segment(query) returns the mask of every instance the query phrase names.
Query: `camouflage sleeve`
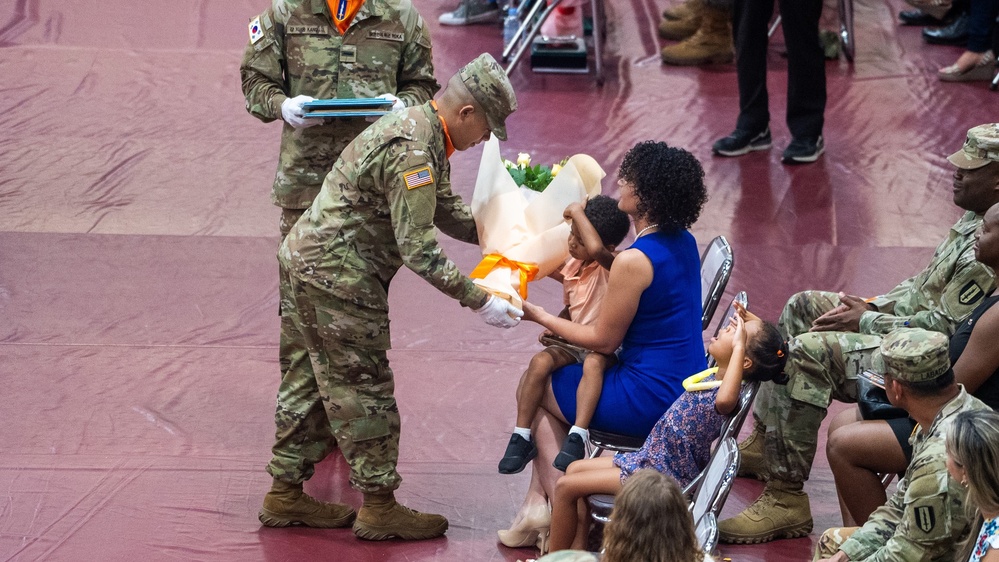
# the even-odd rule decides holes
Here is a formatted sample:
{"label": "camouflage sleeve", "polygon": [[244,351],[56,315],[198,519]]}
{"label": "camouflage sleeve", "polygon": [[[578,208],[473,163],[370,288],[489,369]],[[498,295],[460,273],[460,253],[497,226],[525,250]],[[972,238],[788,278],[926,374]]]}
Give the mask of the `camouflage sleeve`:
{"label": "camouflage sleeve", "polygon": [[955,274],[947,283],[941,295],[927,295],[926,309],[909,316],[895,316],[881,310],[865,312],[860,321],[860,332],[867,334],[885,334],[899,327],[918,327],[951,335],[958,324],[969,316],[984,296],[989,293],[994,285],[994,275],[988,267],[975,260],[972,250],[961,256],[957,265]]}
{"label": "camouflage sleeve", "polygon": [[[240,67],[241,85],[246,101],[246,108],[249,113],[264,122],[270,122],[281,118],[281,104],[286,98],[284,69],[283,24],[275,19],[273,10],[269,9],[250,21],[249,27],[250,40],[245,49]],[[259,25],[259,30],[254,34],[253,25]]]}
{"label": "camouflage sleeve", "polygon": [[870,556],[876,555],[877,551],[884,546],[893,535],[903,510],[901,493],[895,492],[885,504],[874,511],[864,525],[854,533],[840,546],[840,550],[847,554],[851,561],[868,560]]}
{"label": "camouflage sleeve", "polygon": [[[913,459],[909,472],[913,476],[901,499],[902,516],[890,534],[886,526],[873,536],[883,546],[865,556],[855,557],[851,543],[860,531],[840,548],[853,560],[862,560],[872,562],[887,562],[901,560],[942,560],[955,546],[954,530],[966,527],[968,522],[960,501],[955,499],[964,493],[947,474],[944,462],[940,458],[942,451],[937,451],[929,461],[929,455],[922,456],[926,464],[919,467],[920,459]],[[898,491],[893,499],[898,499]],[[868,524],[875,518],[873,514]],[[868,529],[866,524],[862,530]]]}
{"label": "camouflage sleeve", "polygon": [[440,86],[433,74],[432,49],[429,31],[424,21],[415,8],[410,8],[406,27],[408,36],[402,55],[397,82],[398,86],[396,95],[409,107],[420,105],[432,99],[433,95],[440,90]]}
{"label": "camouflage sleeve", "polygon": [[468,206],[464,204],[460,197],[452,192],[449,179],[441,177],[438,182],[436,193],[437,203],[434,221],[437,228],[450,237],[471,244],[478,244],[477,228]]}
{"label": "camouflage sleeve", "polygon": [[488,296],[486,292],[472,283],[444,253],[436,240],[434,218],[437,205],[437,187],[439,171],[427,157],[425,151],[407,141],[397,139],[384,148],[386,156],[382,174],[382,182],[390,210],[394,233],[401,257],[406,266],[439,290],[457,300],[464,306],[480,308]]}

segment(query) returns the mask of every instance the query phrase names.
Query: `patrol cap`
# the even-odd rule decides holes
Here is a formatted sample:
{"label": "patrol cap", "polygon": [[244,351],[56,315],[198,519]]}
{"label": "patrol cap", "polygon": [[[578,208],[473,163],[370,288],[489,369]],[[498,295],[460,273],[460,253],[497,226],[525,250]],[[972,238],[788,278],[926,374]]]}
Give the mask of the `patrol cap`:
{"label": "patrol cap", "polygon": [[874,370],[891,376],[896,379],[906,382],[915,383],[931,381],[945,374],[951,368],[948,349],[949,341],[945,334],[916,328],[903,328],[892,331],[882,339],[879,349],[873,351],[872,360]]}
{"label": "patrol cap", "polygon": [[969,130],[962,149],[948,157],[949,162],[962,169],[976,169],[984,166],[992,162],[999,162],[999,124],[994,123],[975,126]]}
{"label": "patrol cap", "polygon": [[505,119],[517,109],[517,101],[511,84],[505,72],[491,55],[487,53],[483,53],[460,69],[459,74],[467,89],[485,112],[488,125],[492,133],[501,140],[507,140],[505,124]]}

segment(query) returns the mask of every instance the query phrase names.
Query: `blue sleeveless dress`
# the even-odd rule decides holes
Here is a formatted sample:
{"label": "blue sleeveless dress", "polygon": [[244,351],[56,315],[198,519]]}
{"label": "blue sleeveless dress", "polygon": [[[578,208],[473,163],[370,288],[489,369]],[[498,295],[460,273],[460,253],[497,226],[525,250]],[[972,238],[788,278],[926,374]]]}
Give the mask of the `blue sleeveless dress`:
{"label": "blue sleeveless dress", "polygon": [[[652,282],[641,295],[636,314],[623,340],[618,363],[607,370],[604,377],[601,395],[589,428],[639,437],[647,436],[661,416],[683,392],[682,379],[706,368],[701,323],[702,314],[699,255],[694,237],[686,230],[672,233],[656,232],[638,238],[631,247],[644,253],[653,264],[654,274]],[[573,364],[557,370],[552,375],[553,391],[561,411],[567,420],[573,422],[576,414],[576,391],[582,376],[582,364]]]}

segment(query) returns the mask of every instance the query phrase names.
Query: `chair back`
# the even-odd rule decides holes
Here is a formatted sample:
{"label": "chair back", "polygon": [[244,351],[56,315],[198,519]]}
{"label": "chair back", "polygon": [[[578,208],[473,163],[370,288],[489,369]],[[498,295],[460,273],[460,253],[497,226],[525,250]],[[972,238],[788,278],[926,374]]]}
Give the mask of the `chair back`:
{"label": "chair back", "polygon": [[[735,295],[716,327],[712,335],[717,337],[723,328],[728,325],[730,320],[736,313],[735,304],[738,303],[748,310],[749,307],[748,296],[745,291],[741,291]],[[710,354],[706,352],[707,367],[711,368],[716,365],[716,361]]]}
{"label": "chair back", "polygon": [[742,387],[740,390],[739,402],[735,410],[727,417],[723,423],[720,434],[720,439],[724,440],[729,437],[736,438],[739,434],[749,414],[760,386],[760,381],[748,381],[743,383]]}
{"label": "chair back", "polygon": [[727,437],[719,442],[711,457],[691,502],[690,508],[696,532],[702,548],[707,553],[712,552],[717,545],[718,537],[717,518],[729,494],[738,470],[740,455],[735,437]]}
{"label": "chair back", "polygon": [[731,247],[724,236],[716,236],[705,250],[701,257],[701,271],[700,269],[702,296],[702,330],[706,330],[729,281],[734,263],[734,255]]}

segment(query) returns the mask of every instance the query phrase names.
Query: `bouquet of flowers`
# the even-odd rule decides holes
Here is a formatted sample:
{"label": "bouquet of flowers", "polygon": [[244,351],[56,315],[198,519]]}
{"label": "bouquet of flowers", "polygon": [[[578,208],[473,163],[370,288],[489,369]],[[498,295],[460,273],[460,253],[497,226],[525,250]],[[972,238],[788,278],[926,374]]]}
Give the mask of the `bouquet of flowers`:
{"label": "bouquet of flowers", "polygon": [[[601,180],[606,174],[593,158],[583,154],[576,155],[553,167],[530,167],[529,155],[522,154],[518,163],[504,161],[500,155],[498,139],[491,138],[484,147],[471,204],[472,213],[477,225],[479,242],[484,258],[470,275],[482,288],[509,300],[518,308],[527,296],[527,283],[533,279],[545,277],[557,269],[568,256],[568,237],[570,228],[563,218],[563,210],[573,202],[582,203],[601,192]],[[513,177],[523,172],[525,186],[521,187]]]}

